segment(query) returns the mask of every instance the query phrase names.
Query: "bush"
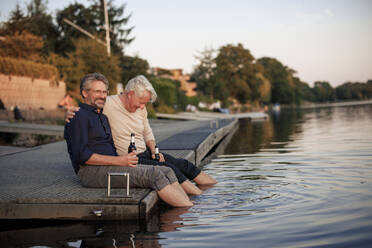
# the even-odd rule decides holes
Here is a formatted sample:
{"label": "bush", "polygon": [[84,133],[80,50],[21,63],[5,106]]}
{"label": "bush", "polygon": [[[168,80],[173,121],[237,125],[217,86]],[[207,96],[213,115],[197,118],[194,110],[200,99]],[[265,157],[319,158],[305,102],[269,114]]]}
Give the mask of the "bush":
{"label": "bush", "polygon": [[8,75],[26,76],[29,77],[41,79],[51,79],[56,80],[59,78],[59,74],[57,68],[51,65],[47,64],[42,64],[22,59],[17,59],[6,57],[0,57],[0,73]]}
{"label": "bush", "polygon": [[0,57],[10,57],[20,59],[30,60],[32,61],[39,62],[41,58],[40,56],[41,50],[43,46],[43,41],[42,37],[36,36],[26,31],[21,32],[16,32],[15,34],[11,35],[4,36],[4,39],[0,40]]}
{"label": "bush", "polygon": [[146,107],[148,114],[148,118],[152,118],[153,119],[157,118],[155,109],[154,108],[152,104],[147,104]]}
{"label": "bush", "polygon": [[173,82],[172,80],[163,78],[156,77],[152,77],[149,79],[158,95],[158,104],[161,105],[165,104],[169,106],[174,106],[177,102],[177,90],[176,86]]}
{"label": "bush", "polygon": [[158,113],[165,113],[170,114],[174,114],[177,112],[174,109],[166,105],[162,104],[163,105],[159,105],[156,109]]}
{"label": "bush", "polygon": [[116,86],[120,79],[120,70],[118,57],[113,54],[109,57],[105,48],[105,47],[93,40],[82,38],[74,41],[75,50],[68,53],[66,57],[55,55],[51,56],[50,60],[59,70],[63,77],[66,84],[67,91],[70,93],[79,91],[80,79],[86,74],[94,72],[98,72],[104,75],[108,80],[110,84],[109,85],[110,94],[116,94]]}

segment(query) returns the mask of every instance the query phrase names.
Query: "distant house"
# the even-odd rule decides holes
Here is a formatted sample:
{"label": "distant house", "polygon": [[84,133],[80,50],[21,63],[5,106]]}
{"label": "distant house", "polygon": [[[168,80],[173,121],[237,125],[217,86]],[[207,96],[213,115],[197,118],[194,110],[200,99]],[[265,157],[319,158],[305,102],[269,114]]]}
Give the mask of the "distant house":
{"label": "distant house", "polygon": [[191,78],[190,74],[183,74],[183,70],[181,69],[166,69],[158,67],[154,67],[150,69],[150,73],[156,76],[170,79],[179,81],[181,85],[181,89],[185,92],[186,96],[196,96],[197,92],[196,91],[196,86],[197,86],[196,82],[191,82],[190,79]]}

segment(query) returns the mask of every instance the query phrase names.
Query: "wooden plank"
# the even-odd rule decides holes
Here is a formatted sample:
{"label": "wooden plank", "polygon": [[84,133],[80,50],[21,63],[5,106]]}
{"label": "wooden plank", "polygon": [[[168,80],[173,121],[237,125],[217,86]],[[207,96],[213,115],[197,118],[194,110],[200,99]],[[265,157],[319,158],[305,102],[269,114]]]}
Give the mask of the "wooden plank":
{"label": "wooden plank", "polygon": [[212,158],[213,158],[217,155],[221,154],[226,147],[228,145],[234,134],[237,130],[239,127],[239,125],[234,125],[232,129],[228,131],[227,135],[224,137],[223,137],[222,141],[219,142],[217,147],[212,148],[212,152],[211,150],[202,160],[198,166],[201,166],[206,164],[210,162]]}
{"label": "wooden plank", "polygon": [[215,131],[217,132],[212,133],[200,144],[196,150],[195,154],[195,163],[198,165],[211,149],[224,137],[228,134],[228,132],[234,128],[234,126],[238,125],[238,120],[234,120],[229,124],[217,130]]}
{"label": "wooden plank", "polygon": [[[13,203],[6,204],[2,203],[0,210],[0,219],[40,219],[69,220],[109,220],[132,219],[138,219],[139,215],[139,208],[137,204],[133,205],[116,205],[107,204],[103,205],[87,204],[11,204]],[[102,215],[100,216],[95,215],[93,211],[102,211]]]}
{"label": "wooden plank", "polygon": [[64,128],[63,126],[51,125],[47,125],[28,123],[24,123],[22,122],[18,123],[0,122],[0,132],[11,133],[20,133],[31,134],[48,135],[63,136]]}
{"label": "wooden plank", "polygon": [[144,199],[143,198],[139,206],[139,218],[142,219],[147,219],[148,217],[156,206],[159,200],[159,198],[156,192],[155,191],[151,191],[150,193],[146,195]]}

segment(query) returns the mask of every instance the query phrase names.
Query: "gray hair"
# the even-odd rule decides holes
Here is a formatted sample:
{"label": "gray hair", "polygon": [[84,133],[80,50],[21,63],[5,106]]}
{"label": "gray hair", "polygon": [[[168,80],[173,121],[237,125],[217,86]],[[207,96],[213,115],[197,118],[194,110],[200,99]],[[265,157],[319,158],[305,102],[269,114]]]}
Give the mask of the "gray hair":
{"label": "gray hair", "polygon": [[157,94],[152,85],[145,76],[141,75],[137,76],[128,81],[127,85],[125,87],[125,92],[134,91],[137,96],[142,97],[144,94],[145,90],[149,91],[151,94],[151,100],[150,98],[151,103],[155,102],[156,98],[157,98]]}
{"label": "gray hair", "polygon": [[105,77],[104,75],[94,72],[96,73],[91,73],[86,75],[81,79],[80,84],[80,93],[83,98],[84,98],[83,94],[82,93],[83,90],[89,90],[91,86],[91,83],[95,81],[100,81],[104,83],[106,87],[107,91],[109,87],[109,83],[108,81]]}

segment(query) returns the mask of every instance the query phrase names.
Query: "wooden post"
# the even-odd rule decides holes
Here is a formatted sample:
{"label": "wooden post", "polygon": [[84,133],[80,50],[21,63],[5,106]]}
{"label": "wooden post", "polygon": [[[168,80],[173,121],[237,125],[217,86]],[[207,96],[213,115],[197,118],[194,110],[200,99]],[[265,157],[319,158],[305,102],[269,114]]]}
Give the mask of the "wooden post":
{"label": "wooden post", "polygon": [[89,37],[95,40],[101,44],[105,46],[106,46],[106,43],[101,40],[97,38],[93,35],[87,31],[83,29],[77,25],[68,20],[69,19],[64,18],[63,21],[75,28]]}
{"label": "wooden post", "polygon": [[104,8],[105,21],[106,37],[106,46],[108,55],[109,57],[111,53],[110,42],[110,32],[108,16],[107,5],[107,1],[105,0],[103,0]]}

